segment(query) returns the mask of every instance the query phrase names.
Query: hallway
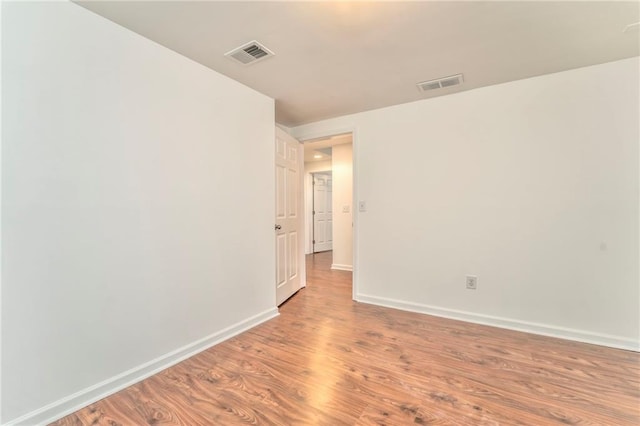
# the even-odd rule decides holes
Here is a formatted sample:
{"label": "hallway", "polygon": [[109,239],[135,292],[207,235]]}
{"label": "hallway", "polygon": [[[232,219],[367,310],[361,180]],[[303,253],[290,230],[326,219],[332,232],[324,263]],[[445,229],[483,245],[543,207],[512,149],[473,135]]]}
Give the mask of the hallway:
{"label": "hallway", "polygon": [[207,425],[261,424],[292,425],[371,425],[438,424],[461,425],[496,424],[525,424],[536,425],[581,423],[631,425],[639,423],[639,354],[422,315],[353,302],[351,298],[351,272],[331,271],[331,251],[307,256],[307,286],[281,306],[279,317],[231,339],[55,423],[59,425],[132,425],[155,424]]}

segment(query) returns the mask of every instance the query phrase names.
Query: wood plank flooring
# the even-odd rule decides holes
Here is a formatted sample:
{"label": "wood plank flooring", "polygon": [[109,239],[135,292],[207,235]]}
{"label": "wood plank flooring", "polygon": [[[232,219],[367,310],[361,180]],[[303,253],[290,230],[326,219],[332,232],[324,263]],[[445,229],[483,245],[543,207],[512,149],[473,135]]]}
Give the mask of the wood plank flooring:
{"label": "wood plank flooring", "polygon": [[308,286],[284,304],[279,317],[227,341],[158,374],[58,421],[53,425],[227,425],[250,424],[279,425],[542,425],[565,424],[596,425],[640,425],[640,354],[449,320],[353,302],[351,298],[351,273],[330,270],[331,252],[307,256]]}

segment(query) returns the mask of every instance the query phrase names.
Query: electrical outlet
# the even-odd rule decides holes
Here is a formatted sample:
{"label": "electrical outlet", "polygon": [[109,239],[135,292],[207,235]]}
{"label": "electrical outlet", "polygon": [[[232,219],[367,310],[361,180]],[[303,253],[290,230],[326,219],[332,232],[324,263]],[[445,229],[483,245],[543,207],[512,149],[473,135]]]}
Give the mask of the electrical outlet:
{"label": "electrical outlet", "polygon": [[477,276],[466,276],[466,288],[469,289],[473,290],[477,289],[477,283],[478,279]]}

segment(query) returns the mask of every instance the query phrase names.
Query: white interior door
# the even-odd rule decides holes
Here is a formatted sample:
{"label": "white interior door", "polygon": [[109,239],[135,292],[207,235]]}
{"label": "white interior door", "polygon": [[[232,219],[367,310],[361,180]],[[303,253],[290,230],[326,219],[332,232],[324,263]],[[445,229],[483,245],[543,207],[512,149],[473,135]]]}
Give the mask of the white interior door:
{"label": "white interior door", "polygon": [[315,173],[313,177],[313,253],[318,252],[332,250],[332,180],[330,174],[323,174]]}
{"label": "white interior door", "polygon": [[302,145],[295,139],[280,129],[276,128],[275,148],[276,178],[276,216],[275,220],[276,236],[276,299],[278,306],[298,291],[305,283],[303,239],[302,190],[302,170],[303,154]]}

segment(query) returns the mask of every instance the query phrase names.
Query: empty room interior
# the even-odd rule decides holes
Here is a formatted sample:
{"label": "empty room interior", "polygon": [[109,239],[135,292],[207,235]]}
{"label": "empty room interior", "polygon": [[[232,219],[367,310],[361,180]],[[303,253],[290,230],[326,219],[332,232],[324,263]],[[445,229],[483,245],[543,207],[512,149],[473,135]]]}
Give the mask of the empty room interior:
{"label": "empty room interior", "polygon": [[466,425],[640,425],[640,3],[611,1],[413,2],[81,1],[1,1],[0,298],[0,425],[394,425],[427,424]]}

